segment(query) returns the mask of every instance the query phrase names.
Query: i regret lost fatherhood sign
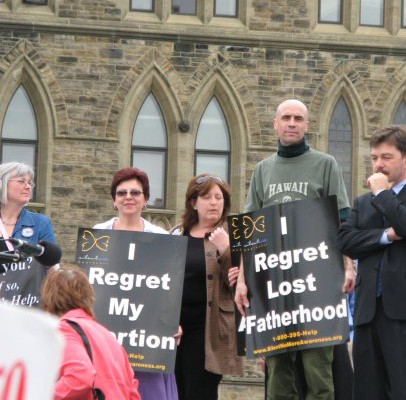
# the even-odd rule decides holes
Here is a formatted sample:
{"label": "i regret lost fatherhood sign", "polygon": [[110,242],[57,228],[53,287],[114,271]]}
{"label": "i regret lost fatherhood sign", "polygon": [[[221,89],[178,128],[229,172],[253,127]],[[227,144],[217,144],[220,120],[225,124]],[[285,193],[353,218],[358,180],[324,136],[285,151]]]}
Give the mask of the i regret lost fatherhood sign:
{"label": "i regret lost fatherhood sign", "polygon": [[336,236],[338,225],[337,201],[335,196],[317,199],[299,201],[276,205],[257,211],[230,217],[228,221],[232,252],[241,253],[243,258],[245,278],[249,293],[250,306],[237,329],[246,335],[247,356],[256,356],[343,343],[349,336],[346,296],[341,292],[344,280],[343,259],[337,247]]}
{"label": "i regret lost fatherhood sign", "polygon": [[126,350],[131,366],[137,371],[173,373],[176,354],[176,341],[173,336],[178,330],[186,255],[187,237],[162,234],[79,228],[76,260],[77,264],[86,271],[96,294],[95,309],[96,319],[113,333]]}

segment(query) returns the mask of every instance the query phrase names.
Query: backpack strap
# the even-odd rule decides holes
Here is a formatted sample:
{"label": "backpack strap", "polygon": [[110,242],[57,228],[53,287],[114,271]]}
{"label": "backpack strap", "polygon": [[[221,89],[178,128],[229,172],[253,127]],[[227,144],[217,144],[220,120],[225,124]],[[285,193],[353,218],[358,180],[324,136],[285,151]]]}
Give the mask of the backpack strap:
{"label": "backpack strap", "polygon": [[81,326],[74,321],[66,319],[63,319],[78,333],[82,340],[89,357],[93,364],[93,360],[92,353],[89,341]]}
{"label": "backpack strap", "polygon": [[[74,321],[66,319],[64,319],[79,335],[81,338],[83,342],[84,346],[91,361],[93,364],[93,360],[91,347],[88,338],[83,330],[80,326],[79,324]],[[102,390],[95,388],[92,389],[93,395],[93,400],[105,400],[105,395],[100,391]]]}

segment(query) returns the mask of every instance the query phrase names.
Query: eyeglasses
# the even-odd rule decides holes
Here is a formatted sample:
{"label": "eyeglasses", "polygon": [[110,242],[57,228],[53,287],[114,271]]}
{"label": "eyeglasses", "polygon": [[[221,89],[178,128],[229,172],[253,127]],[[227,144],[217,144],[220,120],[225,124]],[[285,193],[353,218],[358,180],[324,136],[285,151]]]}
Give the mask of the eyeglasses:
{"label": "eyeglasses", "polygon": [[23,179],[10,179],[9,182],[15,182],[19,184],[20,185],[25,186],[27,185],[33,188],[35,187],[35,183],[31,181],[27,181]]}
{"label": "eyeglasses", "polygon": [[116,196],[121,197],[126,197],[128,193],[129,193],[131,197],[137,197],[144,193],[143,192],[139,190],[135,189],[130,189],[132,190],[120,190],[116,191]]}
{"label": "eyeglasses", "polygon": [[209,175],[205,175],[196,179],[195,182],[197,184],[201,184],[205,182],[210,179],[211,179],[221,184],[224,184],[223,180],[220,178],[216,176]]}

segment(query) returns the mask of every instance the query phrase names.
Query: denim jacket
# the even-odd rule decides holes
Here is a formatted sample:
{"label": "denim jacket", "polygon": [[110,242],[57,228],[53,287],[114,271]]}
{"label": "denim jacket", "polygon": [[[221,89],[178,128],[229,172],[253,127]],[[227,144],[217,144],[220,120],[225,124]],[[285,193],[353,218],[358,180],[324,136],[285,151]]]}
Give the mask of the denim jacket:
{"label": "denim jacket", "polygon": [[52,226],[49,218],[42,214],[32,212],[27,210],[23,208],[20,214],[11,237],[34,243],[37,243],[41,240],[45,240],[56,244]]}

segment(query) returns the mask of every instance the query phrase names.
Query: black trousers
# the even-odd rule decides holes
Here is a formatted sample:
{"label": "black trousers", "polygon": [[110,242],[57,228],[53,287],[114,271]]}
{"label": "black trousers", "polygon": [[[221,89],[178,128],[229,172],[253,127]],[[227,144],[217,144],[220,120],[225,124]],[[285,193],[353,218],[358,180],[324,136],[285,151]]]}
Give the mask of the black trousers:
{"label": "black trousers", "polygon": [[334,346],[333,372],[333,376],[335,396],[335,400],[349,400],[352,398],[353,390],[353,385],[354,375],[353,368],[351,363],[350,356],[348,349],[347,343],[342,344]]}
{"label": "black trousers", "polygon": [[384,312],[381,298],[377,299],[376,313],[374,318],[370,323],[356,327],[355,329],[353,353],[355,377],[354,382],[354,400],[406,400],[406,322],[402,321],[389,319]]}
{"label": "black trousers", "polygon": [[218,400],[218,387],[223,375],[213,374],[205,370],[205,356],[204,331],[184,332],[180,345],[177,350],[175,369],[175,373],[179,397],[179,400]]}

